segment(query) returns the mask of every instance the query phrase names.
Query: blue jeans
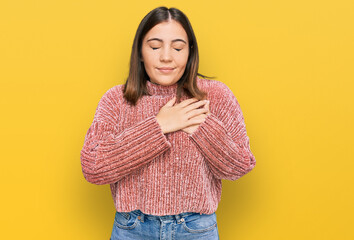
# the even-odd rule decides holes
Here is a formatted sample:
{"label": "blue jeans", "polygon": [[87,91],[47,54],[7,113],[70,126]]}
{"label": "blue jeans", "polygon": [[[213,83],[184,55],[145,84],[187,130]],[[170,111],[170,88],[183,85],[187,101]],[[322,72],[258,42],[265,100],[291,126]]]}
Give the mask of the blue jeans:
{"label": "blue jeans", "polygon": [[217,224],[216,213],[208,214],[203,214],[191,212],[182,213],[177,215],[167,215],[163,216],[149,215],[143,213],[139,210],[135,210],[130,212],[117,212],[116,210],[114,221],[113,228],[110,240],[190,240],[219,240]]}

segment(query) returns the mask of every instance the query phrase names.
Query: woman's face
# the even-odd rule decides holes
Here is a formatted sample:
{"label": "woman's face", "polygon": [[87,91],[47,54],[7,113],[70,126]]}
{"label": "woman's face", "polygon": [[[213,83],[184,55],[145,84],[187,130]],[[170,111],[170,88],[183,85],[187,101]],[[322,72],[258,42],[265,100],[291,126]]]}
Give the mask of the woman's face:
{"label": "woman's face", "polygon": [[182,76],[185,70],[189,54],[189,46],[187,34],[181,25],[177,22],[173,20],[169,20],[168,22],[163,22],[154,26],[144,37],[142,45],[142,59],[146,71],[150,78],[150,81],[154,83],[167,86],[176,83]]}

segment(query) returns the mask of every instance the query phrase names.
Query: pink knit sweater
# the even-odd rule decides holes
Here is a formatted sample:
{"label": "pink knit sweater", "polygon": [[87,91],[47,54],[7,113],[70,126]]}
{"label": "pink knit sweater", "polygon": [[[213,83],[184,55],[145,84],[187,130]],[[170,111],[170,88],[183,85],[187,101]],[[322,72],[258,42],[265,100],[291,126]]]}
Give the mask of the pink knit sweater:
{"label": "pink knit sweater", "polygon": [[[142,96],[135,107],[127,104],[122,92],[123,85],[117,85],[108,90],[103,96],[99,102],[92,124],[87,132],[81,154],[82,171],[86,180],[94,184],[110,184],[111,191],[116,210],[122,212],[127,212],[139,209],[146,214],[160,215],[172,215],[184,212],[194,212],[210,214],[216,211],[221,197],[222,183],[221,179],[236,180],[254,168],[256,161],[251,151],[243,117],[239,104],[232,92],[224,83],[217,81],[197,78],[197,86],[208,93],[210,114],[194,133],[190,134],[186,133],[181,130],[165,134],[156,120],[156,116],[159,111],[176,93],[177,85],[163,86],[147,81],[147,87],[152,96]],[[181,101],[189,98],[184,94]]]}

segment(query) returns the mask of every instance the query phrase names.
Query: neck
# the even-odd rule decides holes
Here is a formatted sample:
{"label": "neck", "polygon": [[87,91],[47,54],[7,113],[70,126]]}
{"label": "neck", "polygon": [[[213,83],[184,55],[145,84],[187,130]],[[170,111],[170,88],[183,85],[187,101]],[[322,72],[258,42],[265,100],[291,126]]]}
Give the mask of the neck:
{"label": "neck", "polygon": [[146,84],[147,89],[151,95],[171,95],[176,94],[177,90],[178,83],[177,82],[171,85],[168,85],[166,86],[151,82],[152,81],[148,80],[147,79]]}

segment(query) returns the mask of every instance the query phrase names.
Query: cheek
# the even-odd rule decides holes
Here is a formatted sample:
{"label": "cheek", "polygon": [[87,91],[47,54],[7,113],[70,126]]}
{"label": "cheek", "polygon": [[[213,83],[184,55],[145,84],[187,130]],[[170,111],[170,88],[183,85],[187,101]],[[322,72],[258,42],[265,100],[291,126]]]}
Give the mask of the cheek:
{"label": "cheek", "polygon": [[147,49],[143,47],[142,52],[142,58],[143,62],[146,67],[149,67],[153,65],[155,60],[154,59],[154,54],[153,54]]}
{"label": "cheek", "polygon": [[188,54],[185,54],[178,57],[178,65],[181,67],[185,67],[187,63],[188,59]]}
{"label": "cheek", "polygon": [[144,55],[144,56],[143,58],[145,67],[152,68],[150,67],[154,67],[154,65],[155,61],[153,57],[149,55]]}
{"label": "cheek", "polygon": [[188,56],[187,56],[183,58],[182,58],[180,62],[179,61],[179,66],[184,68],[185,67],[187,66]]}

